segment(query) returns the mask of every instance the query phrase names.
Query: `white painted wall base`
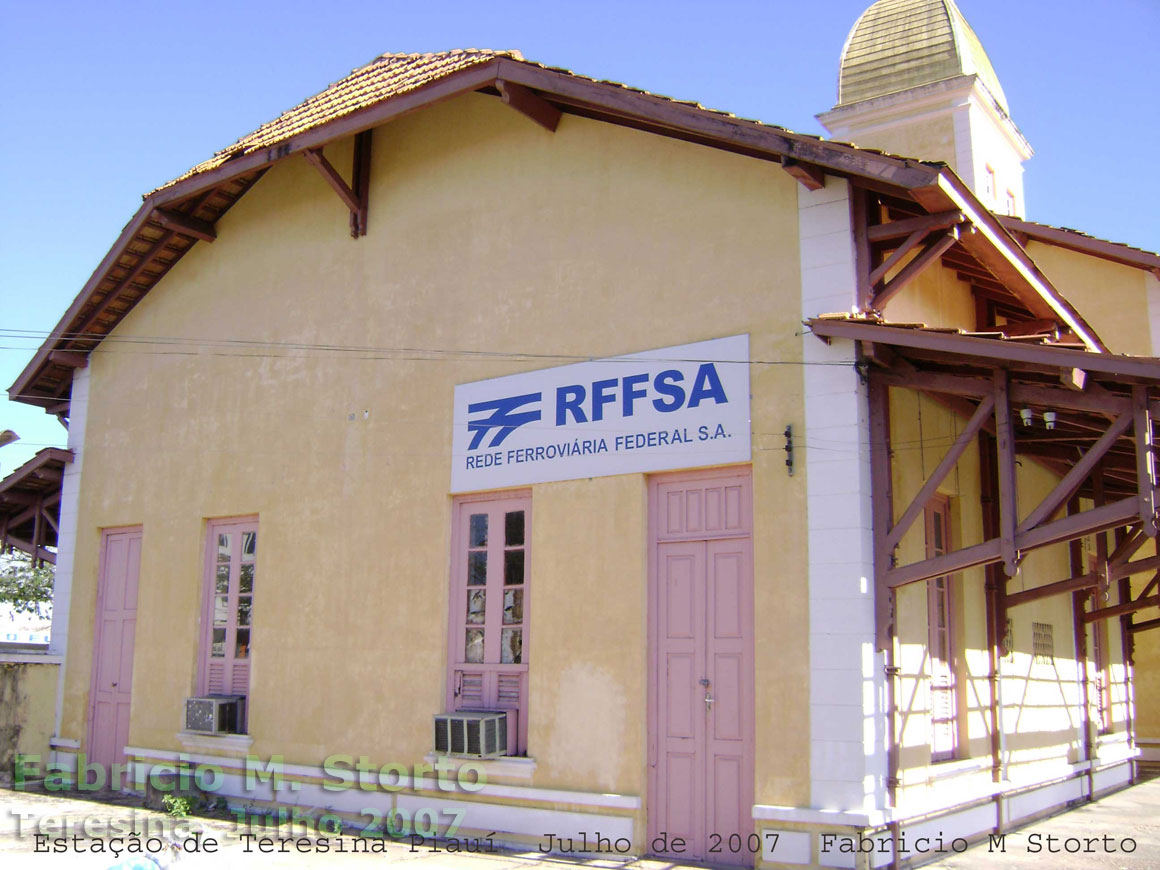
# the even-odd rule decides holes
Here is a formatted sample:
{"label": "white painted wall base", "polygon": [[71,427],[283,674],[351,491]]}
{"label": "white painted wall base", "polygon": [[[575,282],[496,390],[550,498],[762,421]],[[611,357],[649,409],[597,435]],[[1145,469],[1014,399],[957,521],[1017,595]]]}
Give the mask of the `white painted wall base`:
{"label": "white painted wall base", "polygon": [[[889,811],[874,814],[832,813],[789,807],[756,806],[754,810],[755,827],[762,840],[762,866],[833,868],[855,868],[868,870],[888,865],[893,859],[893,840],[888,824],[899,821],[899,857],[918,864],[957,853],[992,835],[1000,826],[1005,831],[1068,807],[1069,803],[1089,798],[1087,765],[1076,765],[1067,777],[1032,785],[997,785],[968,802],[941,810],[928,807],[926,815],[905,817]],[[1096,800],[1131,783],[1131,761],[1101,767],[1091,776]]]}

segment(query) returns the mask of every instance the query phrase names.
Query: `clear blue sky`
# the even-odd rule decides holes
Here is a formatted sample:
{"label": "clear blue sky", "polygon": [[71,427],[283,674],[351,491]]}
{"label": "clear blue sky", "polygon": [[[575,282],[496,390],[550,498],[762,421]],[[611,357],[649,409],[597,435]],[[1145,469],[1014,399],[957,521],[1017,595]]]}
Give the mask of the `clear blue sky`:
{"label": "clear blue sky", "polygon": [[[202,0],[198,3],[80,2],[31,3],[5,0],[0,35],[0,74],[4,133],[0,141],[0,330],[50,331],[141,202],[140,196],[380,53],[439,50],[456,47],[519,48],[528,58],[599,78],[607,78],[809,133],[823,133],[814,116],[835,101],[838,57],[848,30],[870,0],[731,2],[394,2]],[[1038,153],[1026,166],[1028,218],[1155,250],[1160,249],[1160,178],[1152,152],[1160,141],[1159,0],[958,0],[987,50],[1009,100],[1013,117]],[[64,445],[65,429],[38,409],[1,401],[0,429],[15,429],[24,440],[0,450],[0,476],[44,445]],[[40,342],[0,334],[0,390],[11,384]]]}

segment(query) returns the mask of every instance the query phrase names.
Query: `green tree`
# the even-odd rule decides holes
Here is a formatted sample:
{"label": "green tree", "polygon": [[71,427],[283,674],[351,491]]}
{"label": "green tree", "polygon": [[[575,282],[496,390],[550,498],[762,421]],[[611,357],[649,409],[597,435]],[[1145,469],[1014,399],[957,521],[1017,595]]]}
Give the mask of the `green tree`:
{"label": "green tree", "polygon": [[31,613],[41,617],[46,616],[51,606],[54,578],[53,566],[33,567],[31,558],[26,554],[19,551],[4,554],[0,554],[0,604],[9,604],[16,613]]}

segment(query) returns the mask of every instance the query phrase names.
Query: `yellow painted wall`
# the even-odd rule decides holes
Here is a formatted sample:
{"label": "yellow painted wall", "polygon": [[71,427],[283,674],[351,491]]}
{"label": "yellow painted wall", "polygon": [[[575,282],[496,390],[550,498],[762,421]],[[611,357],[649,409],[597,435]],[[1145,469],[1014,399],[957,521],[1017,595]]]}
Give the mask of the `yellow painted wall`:
{"label": "yellow painted wall", "polygon": [[59,665],[54,663],[24,662],[0,662],[0,772],[0,781],[13,776],[15,755],[40,756],[39,768],[42,772],[50,751],[49,741],[54,729]]}
{"label": "yellow painted wall", "polygon": [[[352,242],[345,209],[313,168],[300,158],[277,164],[219,223],[217,242],[197,245],[115,331],[117,336],[182,336],[190,342],[181,354],[107,342],[93,355],[63,734],[83,741],[100,527],[136,523],[144,525],[130,745],[178,752],[183,700],[195,687],[205,518],[260,515],[250,710],[253,754],[312,766],[333,752],[369,755],[373,762],[416,763],[430,750],[431,714],[444,710],[450,502],[448,493],[452,385],[567,362],[551,354],[601,357],[749,331],[755,360],[800,359],[796,187],[775,165],[570,116],[551,135],[492,97],[470,94],[375,130],[368,237]],[[646,479],[628,476],[533,486],[529,754],[538,760],[532,785],[645,795]],[[757,643],[757,801],[795,805],[809,800],[804,478],[784,474],[781,429],[802,424],[801,371],[797,366],[755,365],[751,370],[755,492],[755,626],[778,644]],[[421,349],[540,354],[535,360],[428,353]],[[335,166],[350,166],[348,142],[326,148]],[[375,349],[346,353],[311,349],[316,343]],[[296,345],[248,347],[212,343],[226,339]]]}
{"label": "yellow painted wall", "polygon": [[[886,305],[885,316],[890,321],[905,323],[924,323],[929,326],[940,328],[956,328],[972,331],[976,328],[975,305],[968,285],[958,279],[955,272],[940,265],[930,265]],[[909,255],[891,274],[891,278],[916,255],[917,250],[914,255]]]}
{"label": "yellow painted wall", "polygon": [[1147,273],[1142,270],[1051,245],[1030,241],[1027,247],[1028,252],[1051,282],[1084,317],[1113,353],[1151,356],[1160,352],[1152,348],[1145,283]]}
{"label": "yellow painted wall", "polygon": [[[901,799],[905,806],[917,806],[970,784],[981,787],[991,780],[989,655],[987,649],[984,569],[978,567],[955,574],[953,605],[956,609],[954,646],[963,664],[957,698],[961,723],[959,760],[978,759],[977,765],[947,767],[931,763],[927,590],[925,582],[900,588],[897,598],[897,664],[901,667],[899,701]],[[1063,594],[1012,608],[1013,650],[1000,665],[1005,748],[1009,776],[1014,779],[1044,777],[1049,769],[1081,760],[1082,734],[1071,598]],[[895,520],[901,516],[962,429],[965,421],[914,390],[890,390]],[[951,546],[964,547],[983,541],[978,447],[969,447],[938,491],[951,500]],[[1028,553],[1006,587],[1012,594],[1072,576],[1067,545],[1058,545]],[[1016,466],[1020,517],[1024,516],[1058,483],[1058,477],[1026,458]],[[921,515],[896,551],[901,566],[925,557],[925,532]],[[1054,660],[1034,661],[1032,638],[1034,622],[1052,625]],[[1116,641],[1111,644],[1113,672],[1122,680],[1121,649]],[[1123,732],[1123,703],[1116,707],[1116,730]],[[945,771],[957,767],[958,774],[948,779]]]}

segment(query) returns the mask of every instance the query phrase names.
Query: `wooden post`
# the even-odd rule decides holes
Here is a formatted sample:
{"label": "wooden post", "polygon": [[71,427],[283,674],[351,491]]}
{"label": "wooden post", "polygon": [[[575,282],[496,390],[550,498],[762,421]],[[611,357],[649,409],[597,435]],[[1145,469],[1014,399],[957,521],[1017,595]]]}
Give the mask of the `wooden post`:
{"label": "wooden post", "polygon": [[1153,456],[1153,444],[1152,421],[1146,386],[1134,386],[1132,393],[1136,448],[1138,497],[1140,505],[1140,517],[1145,534],[1155,539],[1157,533],[1155,521],[1156,504],[1155,499],[1156,477]]}
{"label": "wooden post", "polygon": [[1011,420],[1007,373],[1002,369],[996,369],[993,378],[995,401],[996,443],[1000,524],[1000,552],[1007,576],[1015,576],[1018,566],[1018,556],[1015,545],[1017,521],[1016,477],[1014,432]]}
{"label": "wooden post", "polygon": [[357,211],[351,210],[350,222],[352,239],[367,235],[367,224],[372,138],[373,131],[367,130],[355,135],[352,180],[352,187],[359,204]]}
{"label": "wooden post", "polygon": [[34,528],[32,542],[31,565],[34,569],[43,564],[40,558],[41,539],[43,532],[43,496],[37,498],[35,509]]}
{"label": "wooden post", "polygon": [[[992,778],[995,783],[1001,782],[1003,773],[1002,752],[1001,658],[1007,653],[1005,592],[1006,577],[998,563],[991,563],[985,566],[985,595],[987,639],[989,655],[990,727],[990,742],[992,758]],[[979,435],[980,479],[980,501],[982,513],[982,528],[984,540],[999,536],[998,474],[994,439],[983,432]],[[1001,833],[1002,802],[998,801],[996,810],[999,823],[997,833]]]}
{"label": "wooden post", "polygon": [[[1084,760],[1089,762],[1088,773],[1088,799],[1092,800],[1093,786],[1093,774],[1091,766],[1093,750],[1093,740],[1090,715],[1089,682],[1089,670],[1087,654],[1086,624],[1083,615],[1091,590],[1083,590],[1072,593],[1073,630],[1079,681],[1079,708],[1084,751]],[[1075,539],[1069,543],[1070,566],[1073,573],[1084,570],[1081,539]],[[1068,514],[1080,513],[1080,505],[1078,497],[1073,497],[1068,504]]]}
{"label": "wooden post", "polygon": [[894,657],[894,645],[896,609],[896,593],[884,581],[893,561],[893,548],[888,545],[887,538],[893,519],[892,474],[891,466],[889,389],[874,372],[870,372],[868,387],[870,426],[872,525],[874,570],[876,648],[883,653],[886,700],[887,771],[886,784],[889,803],[893,807],[897,806],[899,747],[896,718],[898,669]]}
{"label": "wooden post", "polygon": [[866,312],[870,310],[873,291],[869,278],[872,267],[871,260],[872,256],[868,233],[869,214],[868,191],[851,183],[849,188],[855,259],[855,275],[857,303],[859,312]]}

